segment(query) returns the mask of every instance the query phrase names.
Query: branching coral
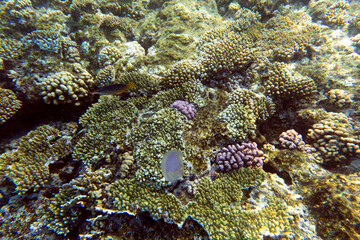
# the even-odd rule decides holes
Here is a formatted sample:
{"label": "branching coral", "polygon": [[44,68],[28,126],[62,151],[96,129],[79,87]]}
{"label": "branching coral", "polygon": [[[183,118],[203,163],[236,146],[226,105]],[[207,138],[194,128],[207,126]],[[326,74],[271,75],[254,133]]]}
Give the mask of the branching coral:
{"label": "branching coral", "polygon": [[99,170],[92,172],[88,169],[87,173],[82,174],[77,178],[68,183],[63,185],[59,192],[53,197],[49,203],[48,208],[46,222],[47,227],[60,235],[66,235],[78,227],[81,223],[81,219],[85,216],[87,211],[92,210],[96,207],[101,207],[101,200],[107,195],[105,189],[108,184],[108,182],[112,175],[110,170],[99,169]]}

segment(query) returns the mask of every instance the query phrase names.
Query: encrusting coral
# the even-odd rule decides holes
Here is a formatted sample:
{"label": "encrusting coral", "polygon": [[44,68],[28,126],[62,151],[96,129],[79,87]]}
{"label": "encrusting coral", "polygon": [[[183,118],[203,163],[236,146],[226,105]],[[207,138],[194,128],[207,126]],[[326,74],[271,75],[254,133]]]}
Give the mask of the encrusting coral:
{"label": "encrusting coral", "polygon": [[12,180],[15,183],[17,192],[23,193],[30,189],[37,190],[49,184],[50,178],[49,165],[70,154],[72,150],[72,139],[78,125],[74,123],[69,123],[58,126],[46,125],[41,126],[34,130],[29,132],[28,134],[20,139],[15,149],[14,150],[3,153],[0,157],[2,163],[0,170],[4,175]]}
{"label": "encrusting coral", "polygon": [[139,168],[136,174],[136,180],[143,182],[148,182],[150,181],[160,185],[164,184],[164,180],[161,171],[161,159],[166,152],[172,149],[182,151],[185,147],[185,143],[182,138],[182,134],[184,130],[186,119],[186,117],[173,108],[165,108],[148,117],[144,117],[138,121],[138,122],[134,127],[130,137],[134,147],[134,155],[137,165]]}
{"label": "encrusting coral", "polygon": [[[242,205],[243,194],[242,189],[246,189],[250,187],[257,187],[263,182],[265,175],[262,170],[250,169],[243,168],[235,171],[229,174],[220,174],[214,182],[207,178],[201,179],[200,183],[196,190],[195,198],[185,205],[173,195],[146,183],[141,183],[133,179],[121,179],[111,184],[109,191],[116,207],[121,211],[123,211],[135,214],[137,209],[150,211],[153,218],[158,219],[163,217],[165,221],[177,223],[179,226],[184,222],[185,218],[189,216],[200,223],[208,233],[212,239],[238,239],[242,238],[253,239],[258,239],[265,234],[276,236],[284,231],[289,227],[288,216],[285,205],[280,200],[273,196],[267,196],[267,206],[256,209],[247,209],[247,207]],[[219,228],[230,230],[228,231],[218,231]]]}
{"label": "encrusting coral", "polygon": [[21,108],[22,104],[22,103],[11,90],[7,89],[0,88],[0,124],[4,123],[9,119]]}
{"label": "encrusting coral", "polygon": [[76,144],[73,153],[73,158],[78,161],[83,161],[88,164],[95,163],[101,159],[107,159],[110,153],[116,150],[124,150],[128,144],[126,139],[129,135],[131,127],[128,126],[136,116],[138,109],[129,101],[120,101],[117,96],[102,96],[99,101],[87,110],[85,114],[83,114],[79,121],[80,124],[88,129]]}

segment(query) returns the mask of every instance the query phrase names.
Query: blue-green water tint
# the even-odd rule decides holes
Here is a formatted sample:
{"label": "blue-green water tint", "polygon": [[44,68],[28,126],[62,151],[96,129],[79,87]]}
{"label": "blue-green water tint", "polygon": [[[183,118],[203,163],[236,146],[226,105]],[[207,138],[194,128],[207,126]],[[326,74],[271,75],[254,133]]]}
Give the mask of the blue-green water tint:
{"label": "blue-green water tint", "polygon": [[177,150],[170,150],[164,154],[161,165],[162,173],[166,180],[171,182],[175,182],[183,177],[184,173],[183,153]]}

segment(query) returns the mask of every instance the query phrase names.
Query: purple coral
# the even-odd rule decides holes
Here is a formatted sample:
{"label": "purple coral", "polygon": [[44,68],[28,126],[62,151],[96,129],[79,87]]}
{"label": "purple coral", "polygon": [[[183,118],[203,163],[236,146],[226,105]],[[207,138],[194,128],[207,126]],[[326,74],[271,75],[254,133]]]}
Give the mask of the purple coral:
{"label": "purple coral", "polygon": [[183,114],[190,120],[190,119],[194,118],[196,111],[196,109],[194,105],[186,101],[178,100],[176,100],[172,105],[171,103],[170,108],[175,108],[177,109]]}
{"label": "purple coral", "polygon": [[304,142],[302,138],[302,135],[298,133],[293,129],[291,129],[284,132],[280,134],[279,139],[280,143],[283,148],[292,150],[295,149],[301,151],[303,151],[307,153],[311,153],[315,151],[315,149],[309,145]]}
{"label": "purple coral", "polygon": [[257,148],[257,144],[254,142],[243,142],[245,143],[238,144],[238,143],[222,148],[222,150],[216,154],[215,160],[216,172],[229,172],[235,169],[242,167],[251,167],[249,168],[258,167],[263,167],[263,152]]}

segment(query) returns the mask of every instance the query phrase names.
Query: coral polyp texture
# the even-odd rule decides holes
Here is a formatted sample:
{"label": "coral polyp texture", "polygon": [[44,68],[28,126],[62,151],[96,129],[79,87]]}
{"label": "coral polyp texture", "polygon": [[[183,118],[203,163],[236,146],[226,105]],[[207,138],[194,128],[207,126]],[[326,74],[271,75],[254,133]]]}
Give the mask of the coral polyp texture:
{"label": "coral polyp texture", "polygon": [[234,141],[240,140],[244,140],[249,137],[255,137],[256,133],[256,117],[252,109],[248,105],[244,105],[240,103],[236,103],[234,104],[230,104],[224,111],[220,112],[217,117],[218,121],[226,123],[229,138]]}
{"label": "coral polyp texture", "polygon": [[[163,218],[166,222],[171,222],[182,225],[186,217],[189,216],[201,224],[208,233],[211,239],[237,239],[241,238],[252,239],[258,239],[265,235],[269,235],[276,236],[284,232],[289,227],[288,214],[285,206],[282,201],[274,196],[268,196],[266,200],[267,204],[261,208],[255,209],[248,209],[245,205],[241,207],[241,200],[243,197],[242,189],[246,189],[250,187],[257,187],[264,181],[265,175],[261,170],[245,168],[234,171],[229,174],[221,174],[215,181],[211,181],[208,177],[202,180],[196,190],[195,199],[185,205],[173,195],[145,183],[140,183],[133,179],[129,179],[119,180],[111,184],[110,193],[116,207],[121,211],[125,211],[135,215],[135,209],[148,210],[155,219]],[[218,231],[219,228],[228,229],[231,231]],[[271,219],[277,219],[273,222]]]}
{"label": "coral polyp texture", "polygon": [[4,123],[9,119],[21,108],[22,104],[22,103],[11,90],[7,89],[0,88],[0,124]]}
{"label": "coral polyp texture", "polygon": [[215,163],[216,171],[221,172],[229,172],[239,168],[245,167],[247,168],[262,167],[264,158],[263,156],[263,152],[257,148],[257,144],[254,142],[244,142],[240,144],[239,143],[233,144],[222,148],[221,151],[216,154],[214,162]]}
{"label": "coral polyp texture", "polygon": [[316,93],[317,89],[315,81],[309,77],[301,75],[301,74],[291,69],[290,65],[280,62],[274,62],[263,76],[262,79],[267,95],[275,99],[300,99],[305,97],[309,97]]}
{"label": "coral polyp texture", "polygon": [[328,92],[327,93],[328,103],[336,108],[341,108],[339,109],[346,108],[351,107],[351,106],[353,103],[353,99],[354,95],[348,91],[340,89],[333,89]]}

